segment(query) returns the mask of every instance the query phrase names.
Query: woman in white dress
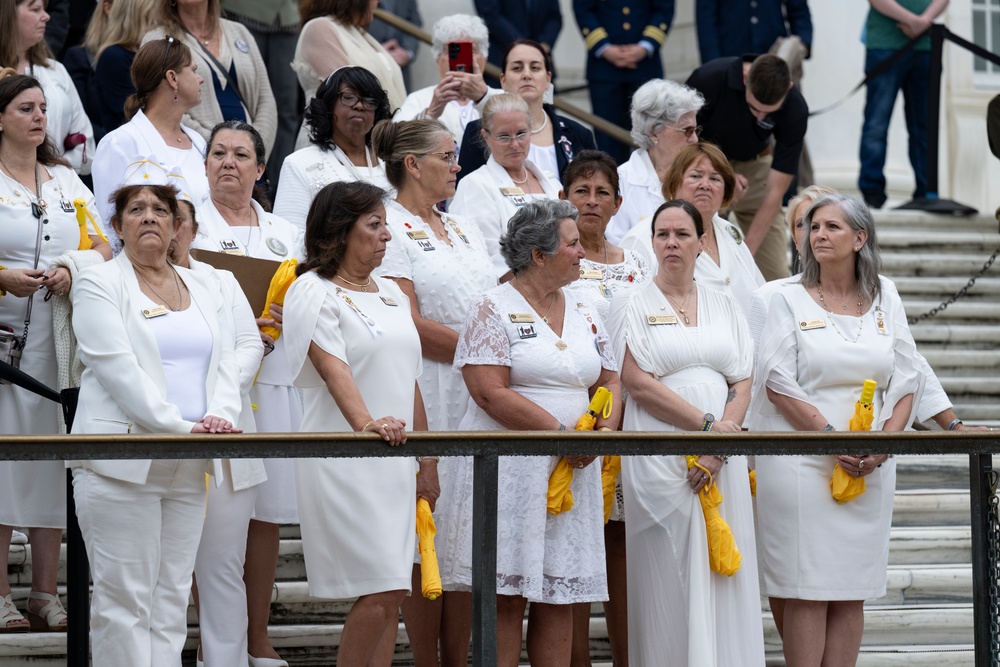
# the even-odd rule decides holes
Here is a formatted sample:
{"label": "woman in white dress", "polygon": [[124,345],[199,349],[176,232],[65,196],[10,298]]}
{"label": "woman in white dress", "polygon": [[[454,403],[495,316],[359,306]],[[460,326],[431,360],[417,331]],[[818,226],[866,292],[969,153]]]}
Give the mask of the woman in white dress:
{"label": "woman in white dress", "polygon": [[[460,372],[453,367],[455,349],[471,302],[498,283],[484,241],[475,224],[449,213],[443,213],[436,205],[454,195],[458,167],[454,141],[442,124],[430,119],[379,123],[372,133],[372,143],[398,196],[386,206],[388,225],[393,236],[378,274],[393,279],[407,296],[422,346],[423,370],[418,382],[425,400],[428,428],[433,431],[457,430],[470,396]],[[448,457],[439,463],[429,461],[425,465],[436,465],[442,491],[434,510],[438,538],[437,544],[444,596],[432,602],[415,593],[403,603],[403,615],[417,667],[438,664],[438,641],[444,665],[466,664],[471,630],[471,593],[456,583],[454,572],[471,566],[471,521],[470,490],[452,485],[454,467],[472,468],[471,458]],[[421,591],[419,566],[414,566],[413,591]]]}
{"label": "woman in white dress", "polygon": [[[676,155],[663,186],[663,194],[666,199],[683,199],[692,203],[701,213],[705,231],[704,249],[696,263],[695,275],[700,285],[710,287],[728,294],[743,308],[749,304],[753,291],[766,281],[756,265],[739,228],[722,218],[718,212],[732,202],[736,187],[735,173],[724,154],[713,144],[699,142],[685,147]],[[636,225],[625,235],[621,246],[634,250],[647,258],[651,257],[651,239],[649,231],[644,225]]]}
{"label": "woman in white dress", "polygon": [[[909,426],[922,383],[913,340],[899,296],[878,273],[881,261],[871,213],[862,201],[842,195],[826,195],[815,202],[805,217],[807,231],[801,280],[773,293],[760,339],[754,397],[750,412],[754,430],[772,431],[789,430],[812,431],[847,430],[865,378],[877,381],[872,430],[897,431]],[[757,502],[763,591],[782,620],[784,657],[790,665],[853,665],[857,660],[863,632],[863,601],[884,596],[895,476],[895,460],[883,454],[757,458]],[[829,483],[836,464],[852,476],[865,477],[866,489],[862,495],[842,505],[832,498]],[[777,407],[777,415],[755,409],[765,399]]]}
{"label": "woman in white dress", "polygon": [[[567,202],[545,200],[524,205],[514,216],[500,244],[514,279],[485,293],[473,303],[455,354],[455,366],[461,369],[471,396],[460,430],[564,430],[575,426],[597,388],[603,385],[619,399],[620,386],[607,331],[595,308],[564,288],[579,276],[579,263],[584,255],[575,223],[576,209]],[[573,603],[606,601],[607,589],[603,539],[603,499],[600,467],[592,456],[567,456],[570,465],[576,468],[571,487],[575,503],[572,509],[554,516],[546,511],[549,478],[560,457],[501,457],[499,467],[497,547],[497,613],[498,665],[511,667],[519,664],[525,606],[531,601],[526,648],[532,665],[569,665]],[[619,424],[619,400],[609,417],[597,419],[597,430],[610,430]],[[471,479],[455,481],[471,490]]]}
{"label": "woman in white dress", "polygon": [[[168,264],[168,249],[179,222],[175,188],[167,185],[126,185],[116,192],[114,224],[125,247],[115,260],[83,270],[72,288],[73,323],[84,368],[72,433],[95,434],[241,432],[235,424],[241,413],[240,383],[232,307],[213,277]],[[194,566],[205,515],[206,473],[222,474],[222,464],[205,459],[157,460],[70,460],[77,513],[87,550],[93,582],[91,634],[94,664],[143,666],[179,664],[187,637],[187,609]]]}
{"label": "woman in white dress", "polygon": [[[72,284],[69,270],[51,266],[60,256],[78,249],[81,234],[72,201],[83,198],[89,210],[94,211],[94,199],[74,171],[64,164],[46,134],[45,96],[37,79],[13,73],[0,79],[0,221],[0,327],[21,337],[30,308],[30,321],[19,368],[49,387],[58,388],[56,341],[53,330],[53,304],[45,294],[65,295]],[[0,463],[0,633],[28,631],[29,627],[65,631],[67,618],[57,595],[57,573],[62,532],[66,525],[66,467],[58,461]],[[19,387],[0,382],[0,434],[58,434],[62,417],[59,406]],[[7,568],[12,526],[29,527],[32,551],[32,587],[27,603],[28,620],[23,618],[12,601]],[[92,232],[94,263],[110,258],[110,247]]]}
{"label": "woman in white dress", "polygon": [[318,93],[317,88],[337,69],[347,66],[363,67],[377,77],[380,89],[386,89],[392,111],[399,108],[407,96],[401,68],[392,56],[366,31],[378,3],[374,0],[305,0],[299,4],[302,26],[291,67],[297,72],[308,105]]}
{"label": "woman in white dress", "polygon": [[666,79],[653,79],[640,86],[633,95],[630,110],[632,127],[630,133],[638,147],[618,169],[623,199],[623,203],[608,225],[607,236],[612,243],[620,244],[626,233],[636,226],[646,226],[656,208],[665,201],[662,191],[663,184],[678,152],[687,145],[698,141],[697,113],[704,104],[704,99],[699,92],[682,84]]}
{"label": "woman in white dress", "polygon": [[[333,183],[320,191],[311,210],[305,238],[306,259],[285,298],[284,329],[290,367],[304,398],[303,432],[376,432],[392,447],[405,443],[407,431],[427,430],[426,418],[417,379],[421,374],[421,345],[408,298],[394,282],[376,275],[391,237],[386,221],[383,190],[366,182]],[[433,506],[439,491],[429,460],[419,464],[422,479],[418,483],[418,464],[413,458],[297,459],[296,470],[303,548],[311,596],[335,599],[358,597],[344,623],[338,654],[338,665],[388,665],[392,662],[399,607],[410,588],[415,545],[416,498],[419,493]]]}
{"label": "woman in white dress", "polygon": [[[212,626],[227,636],[215,637],[203,630],[202,642],[210,663],[231,664],[240,653],[245,661],[248,648],[251,659],[281,660],[268,639],[269,615],[280,541],[279,524],[298,524],[293,460],[289,459],[266,459],[267,481],[257,489],[255,501],[244,514],[245,505],[236,506],[230,520],[235,523],[249,522],[248,536],[242,545],[232,544],[240,553],[241,577],[246,583],[241,599],[227,599],[241,592],[234,589],[224,599],[210,600],[203,596],[202,612],[222,616],[228,608],[229,623]],[[200,223],[193,247],[220,252],[226,252],[279,262],[296,257],[299,252],[298,230],[289,222],[265,211],[253,197],[256,185],[267,164],[263,139],[253,127],[240,121],[227,121],[214,127],[209,139],[205,163],[210,187],[210,198],[199,209]],[[302,409],[299,391],[293,386],[282,336],[276,341],[261,330],[259,336],[265,348],[265,357],[250,391],[257,432],[298,432],[301,423]],[[270,316],[258,319],[257,326],[281,326],[281,306],[274,306]],[[219,655],[220,651],[230,651],[233,657],[226,659]]]}
{"label": "woman in white dress", "polygon": [[[764,651],[752,509],[746,457],[699,456],[699,467],[689,469],[684,456],[622,457],[622,474],[627,532],[629,653],[631,664],[711,667],[764,666]],[[662,205],[653,216],[653,245],[660,263],[653,281],[612,304],[616,349],[621,362],[623,384],[629,394],[623,425],[625,431],[690,431],[739,432],[749,403],[753,358],[753,344],[742,312],[731,297],[695,282],[695,263],[706,242],[700,212],[686,200],[672,200]],[[719,511],[730,527],[742,557],[741,568],[731,577],[711,571],[704,514],[697,494],[710,483],[718,486],[724,499]]]}
{"label": "woman in white dress", "polygon": [[[209,188],[204,166],[205,141],[199,134],[181,123],[182,115],[201,102],[201,87],[204,81],[197,71],[197,66],[188,47],[174,38],[170,37],[145,43],[137,53],[130,68],[137,92],[127,99],[125,109],[129,122],[110,132],[103,138],[95,154],[93,173],[95,195],[103,220],[109,221],[113,213],[112,194],[127,180],[128,168],[139,155],[155,163],[178,167],[184,179],[187,195],[197,208],[208,198]],[[108,235],[113,247],[117,247],[117,237],[108,223]]]}
{"label": "woman in white dress", "polygon": [[528,105],[521,97],[507,93],[491,97],[484,107],[481,136],[491,154],[486,164],[461,180],[449,210],[475,222],[483,235],[498,276],[505,276],[510,271],[500,250],[500,237],[506,232],[508,222],[517,210],[529,202],[545,199],[557,199],[560,188],[559,183],[549,174],[536,167],[528,158],[532,127]]}
{"label": "woman in white dress", "polygon": [[[602,320],[608,322],[613,298],[630,288],[641,286],[650,280],[652,274],[648,265],[632,251],[619,248],[606,239],[605,234],[609,221],[622,204],[616,163],[610,155],[601,151],[584,150],[579,153],[565,170],[560,198],[571,202],[578,210],[577,224],[581,243],[586,253],[580,264],[580,277],[569,288],[580,294],[596,307]],[[609,587],[609,599],[604,605],[613,658],[616,664],[627,665],[627,606],[624,514],[621,509],[619,484],[615,503],[604,531]],[[590,605],[582,604],[574,607],[574,655],[582,659],[590,653],[588,633],[591,613]]]}
{"label": "woman in white dress", "polygon": [[46,26],[49,19],[45,0],[17,0],[4,3],[0,11],[5,14],[0,23],[13,31],[3,37],[9,44],[1,49],[0,67],[14,67],[18,73],[32,76],[39,81],[46,97],[47,131],[57,151],[79,175],[90,174],[95,148],[93,128],[73,81],[63,64],[55,58],[44,39]]}
{"label": "woman in white dress", "polygon": [[386,92],[373,74],[362,67],[342,67],[327,77],[307,106],[303,126],[307,128],[310,145],[294,152],[283,162],[274,207],[274,213],[295,225],[302,233],[312,200],[322,188],[335,181],[365,181],[384,189],[390,188],[382,165],[370,146],[370,134],[375,123],[391,118],[392,112]]}

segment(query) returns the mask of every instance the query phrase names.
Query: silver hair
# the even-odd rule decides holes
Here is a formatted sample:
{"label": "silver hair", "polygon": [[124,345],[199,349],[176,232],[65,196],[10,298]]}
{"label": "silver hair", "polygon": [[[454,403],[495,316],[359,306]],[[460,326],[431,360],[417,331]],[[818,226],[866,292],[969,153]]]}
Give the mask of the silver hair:
{"label": "silver hair", "polygon": [[486,153],[491,153],[485,139],[485,133],[492,133],[494,118],[496,114],[512,111],[520,112],[525,115],[529,130],[531,129],[531,115],[527,103],[521,96],[509,93],[502,93],[489,98],[483,108],[481,119],[481,133],[477,138],[478,142]]}
{"label": "silver hair", "polygon": [[862,297],[874,303],[881,295],[881,285],[879,275],[881,268],[881,256],[877,241],[875,221],[867,204],[861,200],[852,196],[837,193],[823,196],[816,200],[805,214],[806,236],[803,246],[803,270],[801,282],[805,287],[816,286],[820,280],[820,267],[812,252],[810,241],[812,219],[815,212],[821,208],[828,206],[836,207],[843,215],[845,221],[852,230],[866,232],[867,239],[858,252],[855,261],[855,274]]}
{"label": "silver hair", "polygon": [[558,249],[560,240],[559,223],[565,219],[577,220],[578,211],[569,201],[544,199],[528,203],[521,207],[509,220],[506,233],[500,237],[500,251],[513,274],[517,275],[531,265],[533,250],[537,249],[546,255],[554,255]]}
{"label": "silver hair", "polygon": [[475,43],[480,53],[484,58],[488,57],[489,35],[487,26],[481,17],[464,14],[454,14],[443,17],[436,22],[432,29],[432,53],[435,60],[441,55],[449,42],[455,41],[468,40]]}
{"label": "silver hair", "polygon": [[650,149],[653,144],[651,137],[664,125],[676,123],[686,112],[698,112],[705,104],[703,96],[697,91],[687,86],[665,79],[653,79],[642,85],[633,95],[630,111],[632,125],[630,133],[639,148]]}

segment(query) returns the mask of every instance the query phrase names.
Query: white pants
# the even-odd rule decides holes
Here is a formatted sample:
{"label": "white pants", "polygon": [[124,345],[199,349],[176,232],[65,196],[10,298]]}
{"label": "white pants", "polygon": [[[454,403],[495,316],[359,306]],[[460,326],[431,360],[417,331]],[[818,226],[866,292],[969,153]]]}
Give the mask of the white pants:
{"label": "white pants", "polygon": [[252,516],[260,485],[237,491],[233,491],[228,461],[224,461],[226,478],[221,486],[210,484],[205,522],[195,564],[199,598],[199,619],[202,654],[206,667],[248,667],[247,628],[248,624],[246,590],[243,578],[249,521]]}
{"label": "white pants", "polygon": [[146,483],[140,485],[113,479],[83,468],[74,468],[73,479],[77,513],[85,541],[92,575],[91,632],[93,664],[112,667],[181,667],[181,655],[187,635],[187,611],[193,571],[205,510],[205,471],[209,469],[206,460],[157,460],[152,463]]}

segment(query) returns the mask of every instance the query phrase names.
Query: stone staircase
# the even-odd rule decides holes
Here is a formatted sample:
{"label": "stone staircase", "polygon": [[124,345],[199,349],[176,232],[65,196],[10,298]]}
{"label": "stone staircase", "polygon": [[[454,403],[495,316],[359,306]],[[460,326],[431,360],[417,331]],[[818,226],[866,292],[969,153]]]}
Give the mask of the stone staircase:
{"label": "stone staircase", "polygon": [[[962,667],[973,664],[973,628],[968,475],[968,457],[964,455],[898,457],[898,479],[891,538],[887,595],[867,603],[864,640],[859,665],[866,667],[898,665]],[[989,218],[956,219],[893,211],[876,213],[886,273],[895,280],[911,317],[925,312],[965,284],[1000,242],[995,221]],[[1000,424],[1000,270],[998,266],[980,279],[969,295],[936,317],[912,327],[918,346],[935,368],[954,403],[957,414],[971,423]],[[308,598],[298,527],[283,527],[271,629],[274,646],[293,665],[331,665],[349,603],[316,601]],[[46,634],[0,635],[0,667],[65,665],[65,636]],[[10,549],[10,574],[16,602],[23,607],[30,581],[30,548],[16,545]],[[610,650],[601,605],[594,605],[590,629],[594,667],[610,667]],[[783,666],[780,642],[765,601],[762,601],[768,667]],[[395,665],[413,664],[404,630],[400,623]],[[198,633],[192,609],[190,636],[184,665],[193,665]]]}

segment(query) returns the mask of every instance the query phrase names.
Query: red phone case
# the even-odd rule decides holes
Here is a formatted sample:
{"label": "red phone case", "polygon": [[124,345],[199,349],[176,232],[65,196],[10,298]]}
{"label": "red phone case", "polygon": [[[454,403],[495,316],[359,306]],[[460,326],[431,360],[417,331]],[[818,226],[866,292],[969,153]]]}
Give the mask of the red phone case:
{"label": "red phone case", "polygon": [[468,41],[460,41],[456,42],[449,42],[447,46],[448,51],[449,71],[466,72],[472,73],[474,69],[473,58],[472,42]]}

